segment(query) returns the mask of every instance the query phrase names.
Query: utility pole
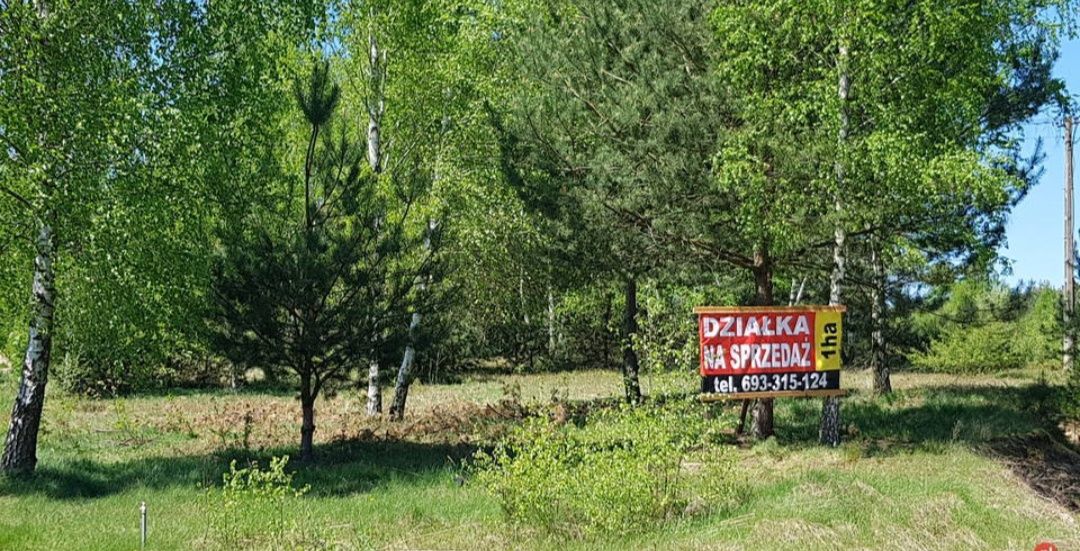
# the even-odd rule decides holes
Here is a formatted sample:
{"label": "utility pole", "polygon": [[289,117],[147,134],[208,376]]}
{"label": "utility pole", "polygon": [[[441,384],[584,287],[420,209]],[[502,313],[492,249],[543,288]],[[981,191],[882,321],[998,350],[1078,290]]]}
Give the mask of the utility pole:
{"label": "utility pole", "polygon": [[1072,322],[1075,305],[1075,266],[1073,180],[1073,138],[1072,134],[1073,122],[1071,115],[1067,115],[1064,120],[1065,162],[1064,206],[1065,210],[1064,245],[1065,260],[1064,265],[1063,314],[1064,329],[1063,346],[1063,368],[1072,371],[1074,360],[1073,354],[1075,345],[1075,337],[1073,333]]}

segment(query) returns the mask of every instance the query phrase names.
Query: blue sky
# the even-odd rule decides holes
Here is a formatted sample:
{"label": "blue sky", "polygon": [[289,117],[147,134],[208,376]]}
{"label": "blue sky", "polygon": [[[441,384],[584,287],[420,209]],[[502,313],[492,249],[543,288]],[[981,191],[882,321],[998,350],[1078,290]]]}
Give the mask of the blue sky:
{"label": "blue sky", "polygon": [[[1042,114],[1025,127],[1025,139],[1031,147],[1041,136],[1046,156],[1042,165],[1044,172],[1040,181],[1014,210],[1007,226],[1008,247],[1001,254],[1011,260],[1013,273],[1005,279],[1013,283],[1022,280],[1047,281],[1058,287],[1063,279],[1063,216],[1064,155],[1063,130],[1051,114]],[[1080,39],[1074,39],[1064,43],[1055,70],[1056,74],[1065,80],[1069,91],[1075,98],[1080,91]],[[1078,140],[1079,128],[1074,124],[1074,145]],[[1074,150],[1074,163],[1080,161]]]}

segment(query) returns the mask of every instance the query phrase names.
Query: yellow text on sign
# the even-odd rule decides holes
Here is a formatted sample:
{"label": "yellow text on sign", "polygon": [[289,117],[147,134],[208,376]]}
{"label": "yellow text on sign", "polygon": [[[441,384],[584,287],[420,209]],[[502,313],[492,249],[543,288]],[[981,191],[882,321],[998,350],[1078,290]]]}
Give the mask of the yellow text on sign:
{"label": "yellow text on sign", "polygon": [[840,370],[841,365],[841,352],[842,333],[841,312],[831,311],[820,311],[815,313],[815,325],[816,371]]}

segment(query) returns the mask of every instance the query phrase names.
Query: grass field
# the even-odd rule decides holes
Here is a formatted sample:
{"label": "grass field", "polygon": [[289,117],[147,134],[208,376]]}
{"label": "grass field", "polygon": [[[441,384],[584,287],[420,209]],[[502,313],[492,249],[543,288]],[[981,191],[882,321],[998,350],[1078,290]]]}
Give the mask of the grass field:
{"label": "grass field", "polygon": [[[1041,540],[1055,541],[1061,549],[1080,549],[1080,515],[1036,492],[994,451],[1001,442],[1019,442],[1048,430],[1042,405],[1046,387],[1028,373],[963,378],[903,373],[893,378],[897,393],[879,400],[858,391],[844,402],[845,445],[833,450],[815,446],[818,400],[778,400],[776,440],[763,443],[732,442],[745,496],[734,510],[672,523],[635,537],[566,541],[505,525],[498,502],[464,475],[460,465],[479,447],[492,442],[526,414],[544,414],[555,394],[560,400],[595,400],[619,395],[621,383],[618,373],[592,371],[561,374],[521,375],[475,374],[454,385],[418,385],[410,396],[412,409],[405,423],[393,424],[365,420],[360,395],[348,392],[317,404],[317,464],[295,468],[296,485],[310,485],[310,491],[277,513],[310,531],[303,544],[346,549],[571,549],[576,548],[769,549],[1031,549]],[[245,462],[295,452],[300,410],[292,395],[214,392],[93,400],[52,393],[47,401],[38,472],[32,480],[0,480],[0,549],[138,549],[140,501],[147,502],[150,514],[149,549],[184,549],[212,547],[211,525],[220,503],[210,499],[207,488],[218,485],[232,458]],[[695,386],[692,376],[646,377],[647,391],[656,394],[684,391]],[[738,411],[734,405],[716,407],[714,422],[733,429]],[[868,385],[863,373],[845,374],[845,386],[858,389]],[[14,382],[8,376],[0,406],[6,415]],[[260,518],[242,518],[240,522],[262,523]]]}

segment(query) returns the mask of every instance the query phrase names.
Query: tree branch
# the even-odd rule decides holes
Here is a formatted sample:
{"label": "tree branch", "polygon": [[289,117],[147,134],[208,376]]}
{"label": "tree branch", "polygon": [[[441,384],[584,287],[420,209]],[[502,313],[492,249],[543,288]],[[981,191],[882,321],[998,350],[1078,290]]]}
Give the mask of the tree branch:
{"label": "tree branch", "polygon": [[5,186],[0,186],[0,191],[2,191],[17,202],[29,210],[33,212],[35,209],[32,203],[27,199],[13,190]]}

